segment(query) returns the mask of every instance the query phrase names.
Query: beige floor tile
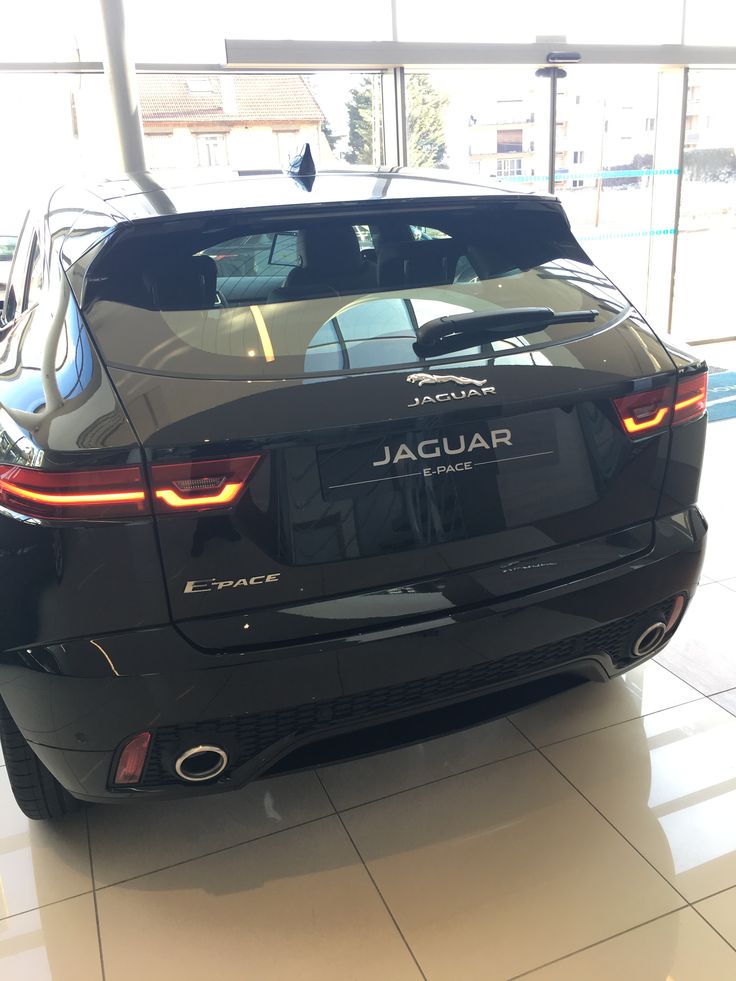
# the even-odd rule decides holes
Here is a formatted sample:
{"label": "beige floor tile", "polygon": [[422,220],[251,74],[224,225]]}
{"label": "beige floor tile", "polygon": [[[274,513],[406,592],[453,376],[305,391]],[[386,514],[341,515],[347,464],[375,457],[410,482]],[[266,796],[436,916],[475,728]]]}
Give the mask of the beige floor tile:
{"label": "beige floor tile", "polygon": [[529,753],[350,810],[342,817],[425,974],[432,979],[506,979],[678,907],[682,900],[538,753]]}
{"label": "beige floor tile", "polygon": [[731,613],[733,605],[733,592],[717,582],[699,588],[681,624],[669,645],[656,658],[656,662],[666,667],[684,681],[705,695],[736,687],[736,658],[730,653],[733,646]]}
{"label": "beige floor tile", "polygon": [[4,981],[101,981],[102,977],[93,898],[91,893],[0,921],[0,978]]}
{"label": "beige floor tile", "polygon": [[536,745],[541,746],[578,735],[697,699],[702,696],[698,692],[655,663],[648,662],[605,684],[592,682],[563,693],[518,712],[511,717],[515,725]]}
{"label": "beige floor tile", "polygon": [[[704,900],[697,904],[697,908],[713,927],[731,944],[736,946],[736,886]],[[732,976],[736,977],[736,970]]]}
{"label": "beige floor tile", "polygon": [[731,689],[731,690],[710,696],[711,700],[725,709],[733,715],[736,715],[736,689]]}
{"label": "beige floor tile", "polygon": [[383,796],[424,784],[442,777],[531,750],[531,744],[505,719],[499,719],[467,730],[392,751],[321,769],[320,776],[335,806],[341,809],[368,802]]}
{"label": "beige floor tile", "polygon": [[238,791],[184,800],[135,802],[117,805],[101,805],[90,811],[90,829],[95,886],[99,887],[153,871],[330,814],[334,810],[313,771],[265,779],[253,783]]}
{"label": "beige floor tile", "polygon": [[15,804],[4,769],[0,770],[0,919],[78,895],[92,889],[86,827],[84,813],[75,814],[55,823],[34,822],[27,820]]}
{"label": "beige floor tile", "polygon": [[736,976],[736,953],[691,908],[674,913],[549,966],[526,976],[525,981],[620,981],[624,978],[628,981],[732,981]]}
{"label": "beige floor tile", "polygon": [[99,891],[98,898],[102,943],[107,981],[162,979],[198,981],[205,978],[269,981],[309,981],[362,981],[420,979],[417,968],[337,817],[333,817]]}
{"label": "beige floor tile", "polygon": [[544,752],[588,799],[661,871],[690,902],[736,884],[736,718],[705,699],[548,747]]}

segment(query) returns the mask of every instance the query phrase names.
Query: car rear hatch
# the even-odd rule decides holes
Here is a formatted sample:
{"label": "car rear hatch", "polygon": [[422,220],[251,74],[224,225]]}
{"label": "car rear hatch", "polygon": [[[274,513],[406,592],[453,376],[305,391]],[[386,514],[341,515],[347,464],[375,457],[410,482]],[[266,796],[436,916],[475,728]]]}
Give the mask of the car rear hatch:
{"label": "car rear hatch", "polygon": [[[303,209],[284,217],[274,209],[239,214],[149,220],[122,228],[75,277],[85,316],[146,455],[172,617],[187,636],[206,650],[242,649],[375,630],[408,620],[421,620],[576,577],[647,551],[665,471],[674,403],[675,369],[665,350],[626,300],[581,251],[555,201],[509,197],[367,204],[330,210]],[[219,276],[218,256],[228,259]]]}

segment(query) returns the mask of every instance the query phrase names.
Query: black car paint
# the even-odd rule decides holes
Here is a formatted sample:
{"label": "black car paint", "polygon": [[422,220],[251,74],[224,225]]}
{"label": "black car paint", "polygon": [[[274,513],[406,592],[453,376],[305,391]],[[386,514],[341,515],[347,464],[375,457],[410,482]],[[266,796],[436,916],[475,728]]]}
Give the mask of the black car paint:
{"label": "black car paint", "polygon": [[[695,507],[706,423],[702,420],[630,444],[619,432],[623,463],[605,507],[619,510],[602,535],[594,511],[574,516],[575,528],[557,518],[529,527],[391,554],[390,582],[386,585],[385,556],[361,558],[347,578],[344,561],[314,566],[285,562],[272,526],[257,531],[264,509],[273,506],[256,481],[234,513],[188,514],[120,521],[53,524],[26,520],[0,510],[0,589],[3,602],[0,691],[20,729],[55,775],[80,799],[115,799],[140,792],[109,789],[109,766],[122,739],[147,726],[174,725],[322,700],[436,674],[577,634],[696,589],[705,541],[705,525]],[[375,421],[375,404],[389,407],[383,430],[400,434],[479,417],[461,403],[421,406],[409,417],[404,370],[318,380],[196,381],[104,367],[71,297],[66,322],[66,352],[55,370],[62,403],[50,412],[39,365],[24,355],[24,316],[5,329],[0,376],[0,461],[43,461],[47,468],[99,467],[190,456],[216,431],[212,454],[309,447],[339,418],[352,440]],[[630,344],[614,329],[575,343],[601,413],[612,412],[609,399],[688,371],[703,370],[703,363],[673,348],[668,356],[647,325],[634,314],[622,329]],[[572,413],[591,399],[579,386],[579,374],[557,367],[553,375],[499,364],[493,378],[500,398],[482,412],[487,420],[564,403]],[[182,592],[195,561],[206,577],[213,569],[244,576],[265,572],[284,572],[276,587],[249,586],[247,612],[222,590],[202,613],[200,597]],[[90,245],[123,222],[128,199],[118,197],[106,216],[102,200],[78,240]],[[620,670],[603,654],[573,666],[587,676],[608,677]],[[157,208],[168,191],[135,196],[130,212]],[[254,560],[250,569],[236,569],[244,521]],[[643,522],[625,489],[635,484],[647,500]],[[38,426],[20,425],[23,411],[38,414]],[[371,616],[356,616],[355,597],[364,599]],[[68,240],[68,229],[48,234],[49,243]],[[320,735],[316,729],[297,735],[290,745]],[[450,363],[472,374],[472,359]],[[207,788],[181,786],[180,793],[207,792]]]}

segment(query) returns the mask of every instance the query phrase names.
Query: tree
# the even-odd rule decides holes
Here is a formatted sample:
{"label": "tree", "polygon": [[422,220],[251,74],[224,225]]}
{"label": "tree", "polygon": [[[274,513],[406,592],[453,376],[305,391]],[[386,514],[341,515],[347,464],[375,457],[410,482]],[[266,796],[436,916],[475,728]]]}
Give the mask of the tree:
{"label": "tree", "polygon": [[[605,171],[634,171],[651,169],[653,165],[653,156],[650,154],[636,154],[630,162],[602,168]],[[615,176],[606,178],[606,187],[642,187],[642,175],[633,176],[629,174],[625,176]],[[647,177],[646,184],[648,187],[649,181]]]}
{"label": "tree", "polygon": [[350,100],[347,104],[348,118],[348,139],[349,149],[345,155],[346,162],[353,164],[374,164],[373,81],[372,76],[364,76],[360,86],[350,90]]}
{"label": "tree", "polygon": [[326,119],[323,119],[321,126],[321,130],[328,144],[331,151],[334,151],[337,143],[340,138],[340,136],[333,133],[330,125]]}
{"label": "tree", "polygon": [[[433,87],[428,75],[421,73],[409,73],[406,78],[408,164],[415,167],[445,167],[446,144],[444,138],[444,113],[448,100]],[[347,104],[348,118],[348,139],[349,149],[345,156],[347,162],[357,164],[371,164],[376,162],[374,111],[374,82],[372,76],[365,76],[360,86],[350,90],[350,100]]]}
{"label": "tree", "polygon": [[441,95],[433,86],[427,74],[421,73],[409,73],[407,77],[407,117],[408,163],[414,167],[445,167],[446,144],[444,138],[444,112],[448,103],[447,95]]}
{"label": "tree", "polygon": [[684,167],[685,175],[689,180],[714,181],[731,181],[736,180],[736,154],[732,148],[693,148],[684,151]]}

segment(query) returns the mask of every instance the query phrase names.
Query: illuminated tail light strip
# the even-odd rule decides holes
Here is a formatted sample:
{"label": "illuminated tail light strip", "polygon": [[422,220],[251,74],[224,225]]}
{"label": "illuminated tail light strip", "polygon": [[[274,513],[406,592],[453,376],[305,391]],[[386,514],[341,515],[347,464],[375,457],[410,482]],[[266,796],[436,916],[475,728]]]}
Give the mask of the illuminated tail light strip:
{"label": "illuminated tail light strip", "polygon": [[616,409],[625,432],[631,437],[635,438],[641,435],[648,435],[665,429],[670,422],[673,399],[673,390],[668,386],[644,392],[625,396],[612,400]]}
{"label": "illuminated tail light strip", "polygon": [[701,418],[706,413],[708,375],[707,370],[691,376],[682,377],[678,381],[676,399],[674,407],[674,414],[673,425],[678,425]]}
{"label": "illuminated tail light strip", "polygon": [[22,515],[46,519],[76,519],[132,516],[149,513],[146,491],[140,466],[92,471],[52,472],[16,465],[0,464],[0,505]]}
{"label": "illuminated tail light strip", "polygon": [[613,402],[625,432],[632,438],[649,435],[666,429],[669,425],[676,426],[699,419],[706,413],[708,370],[678,378],[675,396],[670,387],[664,387],[615,399]]}
{"label": "illuminated tail light strip", "polygon": [[635,434],[647,430],[660,427],[666,418],[669,412],[669,407],[661,407],[653,417],[642,421],[636,421],[636,416],[627,416],[623,418],[624,426],[628,433]]}
{"label": "illuminated tail light strip", "polygon": [[260,460],[259,455],[212,461],[200,461],[177,464],[155,464],[151,467],[155,509],[159,512],[187,509],[206,509],[231,506],[240,497],[251,474]]}
{"label": "illuminated tail light strip", "polygon": [[[137,466],[93,471],[55,472],[17,465],[0,464],[0,505],[19,515],[48,520],[79,520],[139,516],[151,513],[151,505],[141,468]],[[249,478],[259,461],[259,455],[220,460],[157,465],[151,466],[153,507],[158,512],[223,508],[233,505],[243,493]]]}

